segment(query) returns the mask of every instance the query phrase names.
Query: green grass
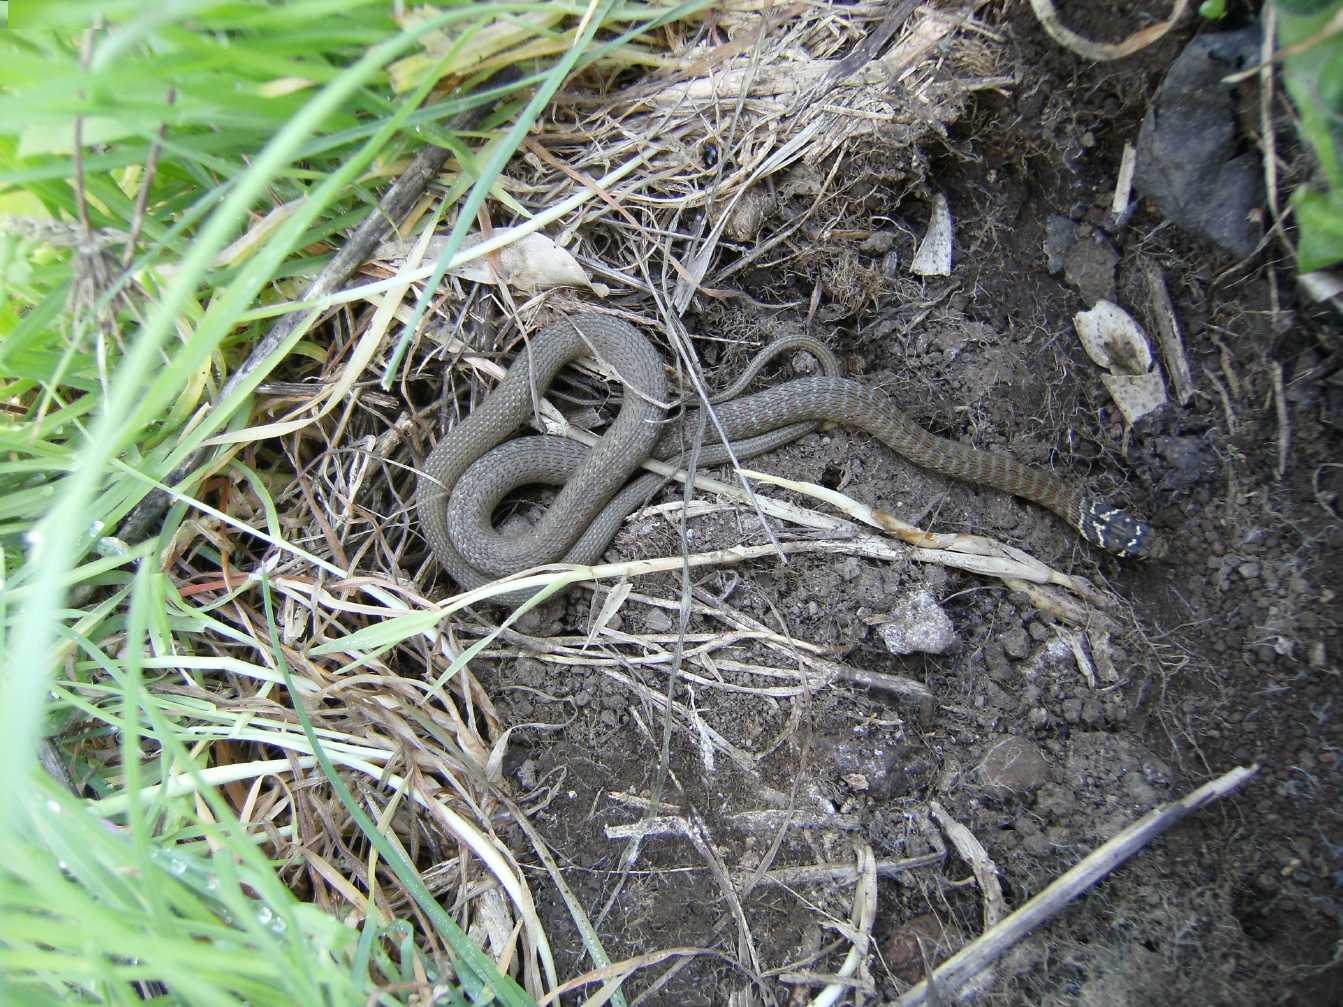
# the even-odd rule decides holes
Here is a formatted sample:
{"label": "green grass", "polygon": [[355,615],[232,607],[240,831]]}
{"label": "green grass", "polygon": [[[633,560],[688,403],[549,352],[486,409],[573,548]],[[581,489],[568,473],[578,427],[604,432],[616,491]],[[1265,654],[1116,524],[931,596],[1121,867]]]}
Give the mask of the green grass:
{"label": "green grass", "polygon": [[1282,62],[1282,79],[1297,111],[1300,136],[1313,150],[1320,170],[1314,184],[1300,186],[1291,196],[1299,227],[1298,262],[1301,273],[1336,266],[1343,261],[1343,3],[1338,0],[1278,0],[1278,50],[1285,53]]}
{"label": "green grass", "polygon": [[[313,311],[268,365],[226,401],[216,393],[267,328],[258,307],[298,296],[337,239],[367,215],[390,179],[425,139],[466,149],[441,129],[482,76],[461,63],[467,53],[518,67],[520,80],[495,94],[483,131],[495,142],[449,192],[457,224],[437,270],[444,270],[526,131],[570,73],[599,57],[636,67],[657,59],[640,38],[644,26],[682,16],[702,4],[443,3],[410,25],[397,25],[385,0],[297,0],[284,4],[177,2],[107,2],[10,7],[11,30],[0,31],[0,216],[20,219],[0,229],[0,577],[0,758],[11,787],[0,829],[0,999],[6,1003],[139,1003],[145,991],[177,1004],[399,1004],[437,984],[446,1003],[531,1002],[466,936],[414,873],[405,853],[343,781],[350,774],[386,787],[387,814],[416,791],[357,737],[314,727],[299,704],[300,725],[219,707],[208,698],[211,676],[228,675],[283,703],[317,688],[288,664],[274,624],[248,637],[219,612],[236,601],[272,612],[271,584],[254,578],[202,603],[174,577],[174,545],[196,518],[228,517],[194,498],[206,474],[223,471],[253,488],[266,516],[257,531],[283,554],[320,567],[316,558],[286,540],[267,487],[275,475],[245,465],[238,443],[221,449],[182,485],[158,535],[135,545],[115,538],[120,521],[209,436],[246,425],[254,386],[288,355],[321,357],[327,347]],[[303,901],[281,879],[306,877],[303,850],[236,817],[238,794],[291,763],[324,773],[341,805],[417,907],[407,918]],[[36,765],[42,738],[93,802],[73,796]],[[277,206],[289,207],[262,239],[222,262],[220,254]],[[214,760],[212,745],[227,742],[252,755],[230,764]],[[397,337],[406,343],[428,307],[425,298]],[[141,235],[123,271],[124,237],[135,227]],[[152,178],[143,219],[136,209],[144,179]],[[221,641],[251,656],[221,658]]]}

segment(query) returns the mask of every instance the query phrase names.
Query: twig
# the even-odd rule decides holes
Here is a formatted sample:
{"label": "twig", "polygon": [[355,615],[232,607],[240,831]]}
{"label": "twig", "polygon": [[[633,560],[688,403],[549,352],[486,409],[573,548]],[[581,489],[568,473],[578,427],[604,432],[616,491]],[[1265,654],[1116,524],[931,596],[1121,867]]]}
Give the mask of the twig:
{"label": "twig", "polygon": [[849,982],[854,979],[870,981],[865,961],[871,940],[872,929],[876,914],[878,889],[875,859],[869,845],[855,839],[854,844],[857,860],[857,880],[850,924],[851,946],[835,977],[836,981],[830,983],[810,1002],[815,1007],[828,1007],[838,1002],[848,991]]}
{"label": "twig", "polygon": [[1290,419],[1287,408],[1283,375],[1282,362],[1274,360],[1270,364],[1275,410],[1277,421],[1277,456],[1274,476],[1280,481],[1284,479],[1288,466],[1291,434]]}
{"label": "twig", "polygon": [[1187,406],[1194,393],[1193,383],[1182,334],[1162,271],[1154,261],[1146,258],[1141,266],[1148,294],[1150,312],[1162,358],[1174,387],[1176,398],[1181,406]]}
{"label": "twig", "polygon": [[[854,864],[836,863],[780,868],[768,871],[760,878],[759,884],[774,885],[791,888],[808,884],[848,884],[858,879],[858,869]],[[932,853],[893,861],[876,861],[875,872],[878,878],[890,878],[914,869],[931,866],[944,862],[946,858],[944,853]]]}
{"label": "twig", "polygon": [[[148,201],[155,178],[168,123],[164,121],[160,126],[148,153],[133,213],[130,231],[126,241],[121,262],[122,270],[128,269],[132,262],[146,215]],[[169,106],[175,104],[176,92],[174,87],[169,86],[165,95],[165,104]]]}
{"label": "twig", "polygon": [[[939,989],[957,990],[1134,855],[1146,845],[1194,812],[1238,789],[1260,769],[1257,765],[1238,767],[1175,802],[1157,808],[1101,846],[1020,908],[940,965],[931,976]],[[925,980],[892,1003],[889,1007],[912,1007],[927,1002],[928,986]]]}
{"label": "twig", "polygon": [[1139,51],[1161,38],[1175,26],[1183,16],[1188,5],[1188,0],[1176,0],[1169,20],[1138,30],[1120,43],[1099,43],[1091,41],[1072,31],[1062,24],[1051,0],[1031,0],[1031,6],[1043,29],[1056,42],[1078,55],[1092,60],[1107,61],[1120,59]]}

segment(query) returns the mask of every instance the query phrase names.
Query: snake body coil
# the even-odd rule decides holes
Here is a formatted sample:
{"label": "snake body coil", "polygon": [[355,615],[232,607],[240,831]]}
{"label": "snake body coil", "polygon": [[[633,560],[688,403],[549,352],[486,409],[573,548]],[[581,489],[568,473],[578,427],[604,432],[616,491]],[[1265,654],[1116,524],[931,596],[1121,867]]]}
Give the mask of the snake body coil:
{"label": "snake body coil", "polygon": [[[417,508],[431,548],[443,568],[466,590],[525,568],[552,562],[591,563],[606,549],[624,517],[648,496],[661,478],[651,474],[632,478],[645,459],[678,455],[674,430],[664,433],[666,386],[660,355],[642,334],[626,323],[600,315],[584,314],[562,319],[542,331],[481,404],[437,443],[427,459],[416,489]],[[900,412],[885,393],[830,373],[821,377],[801,378],[715,406],[715,412],[739,459],[769,451],[827,422],[864,430],[922,468],[1025,498],[1054,511],[1090,542],[1120,556],[1158,556],[1161,544],[1148,525],[1046,472],[928,433]],[[629,388],[617,418],[593,449],[560,437],[528,437],[505,441],[533,415],[533,387],[539,397],[567,363],[594,354],[611,366]],[[521,486],[540,483],[563,487],[534,530],[524,535],[502,535],[493,528],[492,513],[506,495]],[[708,424],[701,462],[715,465],[727,455],[714,427]],[[824,369],[833,371],[833,357],[820,349]]]}

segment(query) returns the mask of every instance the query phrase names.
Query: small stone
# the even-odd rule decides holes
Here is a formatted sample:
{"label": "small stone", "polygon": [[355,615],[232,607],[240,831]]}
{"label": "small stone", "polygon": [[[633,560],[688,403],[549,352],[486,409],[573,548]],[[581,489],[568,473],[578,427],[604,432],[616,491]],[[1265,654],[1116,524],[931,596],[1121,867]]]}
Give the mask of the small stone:
{"label": "small stone", "polygon": [[1014,659],[1020,660],[1025,658],[1029,651],[1029,641],[1025,630],[1019,626],[1003,634],[1002,640],[1003,646],[1008,656]]}
{"label": "small stone", "polygon": [[531,790],[536,786],[538,778],[538,765],[535,759],[527,758],[516,768],[515,775],[520,785],[526,790]]}
{"label": "small stone", "polygon": [[1247,561],[1240,564],[1237,568],[1238,573],[1246,580],[1250,580],[1258,578],[1261,572],[1261,564],[1257,561]]}
{"label": "small stone", "polygon": [[985,649],[985,661],[988,672],[991,678],[1000,683],[1005,683],[1012,678],[1012,668],[1008,661],[1002,644],[998,642],[992,642]]}
{"label": "small stone", "polygon": [[647,632],[654,633],[665,633],[672,631],[673,625],[671,616],[666,610],[659,608],[649,608],[644,615],[644,625]]}
{"label": "small stone", "polygon": [[1119,261],[1119,256],[1113,246],[1103,235],[1093,234],[1074,243],[1066,252],[1064,258],[1064,275],[1067,282],[1077,289],[1087,304],[1093,304],[1102,299],[1109,300],[1113,298],[1115,285],[1115,274]]}
{"label": "small stone", "polygon": [[1049,780],[1049,767],[1039,747],[1029,740],[1010,735],[992,744],[976,768],[977,778],[988,796],[1000,799],[1030,794]]}
{"label": "small stone", "polygon": [[517,684],[536,687],[540,687],[547,680],[547,668],[543,663],[533,658],[525,657],[518,659],[514,669],[513,679]]}
{"label": "small stone", "polygon": [[1038,621],[1032,621],[1027,628],[1031,639],[1037,642],[1042,642],[1048,638],[1050,634],[1048,627]]}
{"label": "small stone", "polygon": [[895,243],[896,235],[894,231],[886,229],[873,232],[859,245],[860,251],[870,254],[883,254],[890,250]]}
{"label": "small stone", "polygon": [[1022,837],[1021,846],[1030,855],[1036,857],[1043,857],[1049,854],[1051,850],[1050,842],[1047,836],[1041,833]]}
{"label": "small stone", "polygon": [[902,598],[891,611],[889,621],[879,626],[878,632],[890,652],[897,655],[915,653],[944,654],[957,644],[957,638],[950,618],[927,589],[916,589]]}
{"label": "small stone", "polygon": [[925,977],[925,954],[928,967],[934,967],[958,950],[964,944],[958,933],[945,926],[935,914],[927,913],[914,918],[895,931],[887,941],[884,950],[884,959],[893,974],[907,983],[916,983]]}
{"label": "small stone", "polygon": [[1044,245],[1047,269],[1050,274],[1057,274],[1063,271],[1067,251],[1077,240],[1075,223],[1067,217],[1057,214],[1051,214],[1046,220],[1046,239]]}

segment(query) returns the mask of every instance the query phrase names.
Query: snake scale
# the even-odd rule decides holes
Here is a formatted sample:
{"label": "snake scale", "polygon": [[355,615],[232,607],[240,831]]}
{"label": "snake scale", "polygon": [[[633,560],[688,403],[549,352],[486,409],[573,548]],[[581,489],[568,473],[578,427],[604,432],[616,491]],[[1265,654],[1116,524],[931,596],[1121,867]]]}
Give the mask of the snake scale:
{"label": "snake scale", "polygon": [[[666,423],[667,386],[662,359],[651,343],[629,324],[603,315],[581,314],[561,319],[538,333],[491,393],[437,443],[426,460],[416,488],[416,506],[433,554],[454,580],[466,590],[529,567],[553,562],[591,564],[605,551],[624,517],[648,497],[662,479],[653,473],[633,477],[645,459],[679,456],[680,430],[699,425],[697,409],[681,427]],[[839,376],[833,356],[815,341],[794,339],[822,360],[824,376],[800,378],[716,405],[715,412],[739,460],[769,451],[828,422],[865,431],[920,467],[978,485],[988,486],[1042,505],[1059,515],[1086,540],[1119,556],[1159,556],[1161,544],[1148,525],[1078,487],[998,453],[988,452],[930,434],[905,416],[884,392]],[[596,356],[614,370],[628,389],[617,416],[596,446],[589,448],[563,437],[537,436],[507,439],[533,416],[533,404],[564,366],[584,356]],[[508,493],[533,483],[561,486],[557,497],[529,534],[503,534],[493,527],[492,514]],[[708,423],[701,463],[715,465],[727,457],[714,425]],[[734,394],[780,346],[775,344],[753,363]]]}

